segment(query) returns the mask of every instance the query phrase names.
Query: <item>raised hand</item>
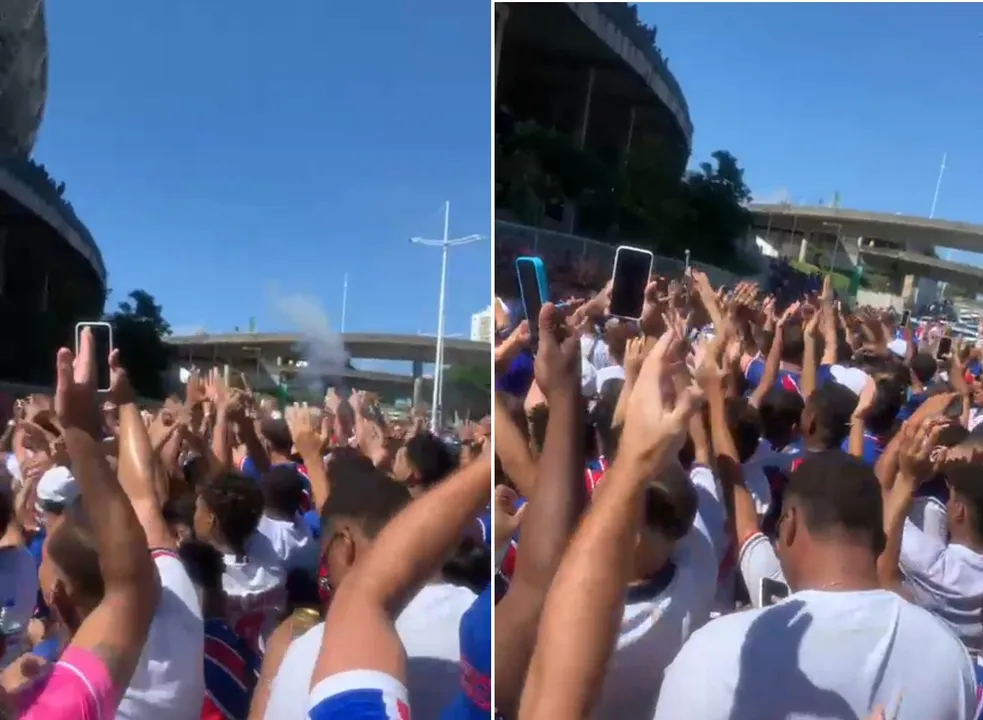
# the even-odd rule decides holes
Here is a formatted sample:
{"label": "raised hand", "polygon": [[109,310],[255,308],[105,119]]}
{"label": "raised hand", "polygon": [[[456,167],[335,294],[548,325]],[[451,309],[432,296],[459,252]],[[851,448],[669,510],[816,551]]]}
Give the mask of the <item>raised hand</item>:
{"label": "raised hand", "polygon": [[539,325],[539,345],[534,364],[534,374],[536,382],[547,399],[556,393],[569,392],[579,393],[581,377],[581,356],[580,333],[567,324],[563,313],[551,303],[547,303],[541,309],[538,321]]}
{"label": "raised hand", "polygon": [[[110,379],[109,392],[109,399],[118,406],[134,402],[135,400],[135,394],[129,381],[127,374],[120,361],[119,350],[115,349],[110,353],[109,360]],[[189,377],[189,386],[192,381]]]}
{"label": "raised hand", "polygon": [[62,347],[58,352],[56,358],[56,371],[55,412],[62,427],[66,429],[73,428],[84,431],[96,438],[100,436],[101,418],[96,398],[96,369],[95,346],[90,328],[85,327],[80,334],[78,358],[74,356],[71,350]]}
{"label": "raised hand", "polygon": [[939,436],[943,429],[950,424],[949,418],[935,416],[909,420],[902,429],[901,447],[899,461],[899,480],[906,482],[910,485],[916,487],[933,476],[939,463],[944,462],[944,453],[939,453],[937,449]]}
{"label": "raised hand", "polygon": [[526,505],[516,509],[515,505],[519,498],[518,494],[507,485],[496,485],[495,490],[494,537],[494,546],[498,548],[513,537],[520,526]]}

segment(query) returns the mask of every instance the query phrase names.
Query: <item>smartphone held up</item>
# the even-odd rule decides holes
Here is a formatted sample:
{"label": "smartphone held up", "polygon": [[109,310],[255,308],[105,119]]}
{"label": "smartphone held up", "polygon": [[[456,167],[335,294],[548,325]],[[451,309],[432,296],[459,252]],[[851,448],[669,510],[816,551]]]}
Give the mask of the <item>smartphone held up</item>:
{"label": "smartphone held up", "polygon": [[75,353],[78,354],[82,332],[86,327],[90,331],[94,346],[97,375],[97,391],[108,391],[110,386],[110,379],[109,356],[114,347],[113,340],[112,327],[110,323],[102,321],[76,323],[75,331]]}

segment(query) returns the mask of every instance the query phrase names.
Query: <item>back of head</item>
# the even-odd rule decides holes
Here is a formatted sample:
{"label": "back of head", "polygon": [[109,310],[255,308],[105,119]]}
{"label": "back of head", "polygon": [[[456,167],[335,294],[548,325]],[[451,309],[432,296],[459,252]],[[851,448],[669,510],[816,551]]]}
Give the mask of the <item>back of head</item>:
{"label": "back of head", "polygon": [[609,459],[613,459],[617,453],[617,449],[620,438],[620,427],[616,428],[612,427],[615,411],[625,382],[621,379],[612,379],[605,383],[591,413],[590,420],[595,430],[596,442],[599,454]]}
{"label": "back of head", "polygon": [[821,389],[814,392],[805,402],[800,425],[814,449],[838,449],[849,433],[849,423],[858,401],[858,396],[849,389],[835,382],[826,382]]}
{"label": "back of head", "polygon": [[284,455],[289,455],[293,446],[293,441],[289,429],[285,420],[269,417],[265,417],[261,420],[260,427],[260,431],[262,436],[266,441],[271,451]]}
{"label": "back of head", "polygon": [[781,361],[797,365],[801,365],[803,361],[804,349],[804,335],[802,323],[798,321],[789,321],[783,328],[782,336]]}
{"label": "back of head", "polygon": [[761,436],[761,424],[758,412],[743,398],[729,398],[725,405],[727,420],[738,451],[739,460],[742,464],[748,461],[758,448]]}
{"label": "back of head", "polygon": [[322,538],[330,538],[333,524],[341,519],[355,522],[367,538],[374,538],[389,520],[409,504],[411,497],[407,486],[392,479],[375,467],[352,464],[343,468],[345,475],[341,482],[332,484],[332,490],[322,508],[321,513]]}
{"label": "back of head", "polygon": [[257,529],[264,507],[263,494],[255,480],[228,472],[215,478],[200,489],[199,496],[213,516],[223,538],[237,553],[244,554],[247,540]]}
{"label": "back of head", "polygon": [[[71,587],[74,601],[89,611],[103,599],[105,588],[99,563],[99,556],[96,543],[91,531],[89,521],[82,509],[80,503],[75,503],[66,511],[62,520],[54,529],[50,531],[45,542],[45,549],[47,556],[67,579]],[[71,624],[72,618],[66,618]]]}
{"label": "back of head", "polygon": [[[965,523],[978,542],[983,541],[983,465],[973,461],[972,454],[966,460],[948,464],[944,473],[953,498],[966,511]],[[958,449],[978,454],[982,448],[978,438],[968,438]],[[950,517],[950,523],[956,518]]]}
{"label": "back of head", "polygon": [[269,511],[285,518],[292,518],[301,510],[304,498],[305,482],[299,471],[293,466],[285,464],[272,466],[262,477],[260,481],[260,486],[264,501],[264,507]]}
{"label": "back of head", "polygon": [[883,550],[885,543],[881,488],[872,468],[862,460],[839,450],[830,450],[825,452],[808,454],[803,461],[790,475],[784,502],[790,513],[793,507],[801,516],[801,520],[809,534],[817,543],[838,542],[860,546],[870,551],[875,558]]}
{"label": "back of head", "polygon": [[179,555],[192,582],[199,588],[208,592],[222,591],[222,579],[225,569],[225,563],[222,554],[211,545],[197,540],[190,540],[181,544],[178,551]]}
{"label": "back of head", "polygon": [[669,462],[660,473],[655,483],[651,483],[646,487],[644,495],[644,525],[648,530],[659,534],[670,541],[679,540],[689,532],[697,512],[698,500],[697,492],[681,464],[677,462]]}
{"label": "back of head", "polygon": [[794,431],[799,425],[804,407],[804,401],[799,393],[779,387],[774,387],[765,397],[760,406],[759,415],[761,421],[763,437],[780,449],[793,439]]}
{"label": "back of head", "polygon": [[911,359],[910,369],[911,373],[918,382],[923,386],[929,385],[937,373],[938,367],[937,361],[932,354],[925,352],[919,352]]}
{"label": "back of head", "polygon": [[409,439],[405,445],[406,457],[414,473],[415,484],[428,488],[438,483],[450,474],[456,467],[454,456],[443,440],[428,431],[424,431]]}
{"label": "back of head", "polygon": [[865,426],[873,433],[885,435],[891,432],[905,400],[905,386],[899,383],[895,378],[888,376],[876,380],[876,389],[873,403],[865,418]]}

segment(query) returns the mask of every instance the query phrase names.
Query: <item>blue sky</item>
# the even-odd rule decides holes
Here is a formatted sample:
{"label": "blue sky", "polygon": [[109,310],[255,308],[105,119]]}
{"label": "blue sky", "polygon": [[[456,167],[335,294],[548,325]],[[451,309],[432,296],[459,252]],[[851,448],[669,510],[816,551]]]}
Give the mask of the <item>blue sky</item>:
{"label": "blue sky", "polygon": [[[167,2],[48,2],[49,98],[35,154],[67,188],[66,195],[97,240],[109,271],[110,309],[133,288],[144,288],[158,299],[175,330],[230,331],[255,317],[259,331],[289,329],[271,297],[297,293],[317,299],[335,329],[340,326],[343,274],[349,272],[346,330],[435,334],[441,251],[409,245],[410,235],[441,236],[443,201],[451,201],[451,236],[490,232],[490,9],[485,3],[427,0],[420,2],[295,2],[171,0]],[[488,306],[490,295],[490,241],[453,250],[449,264],[447,332],[468,334],[471,314]]]}
{"label": "blue sky", "polygon": [[[640,16],[658,28],[657,41],[685,93],[695,127],[693,160],[704,160],[717,148],[731,151],[746,170],[746,178],[757,200],[807,204],[828,203],[839,190],[841,207],[928,216],[943,153],[949,153],[935,217],[983,224],[979,171],[983,164],[983,97],[978,76],[983,65],[983,6],[976,4],[733,3],[641,5]],[[953,259],[967,261],[967,254],[953,253]]]}

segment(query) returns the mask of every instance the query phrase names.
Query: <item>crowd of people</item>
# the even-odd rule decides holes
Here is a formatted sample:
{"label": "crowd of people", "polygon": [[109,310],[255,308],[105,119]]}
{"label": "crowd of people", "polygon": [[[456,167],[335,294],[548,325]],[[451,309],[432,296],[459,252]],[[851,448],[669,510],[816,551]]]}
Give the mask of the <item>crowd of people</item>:
{"label": "crowd of people", "polygon": [[[139,407],[117,353],[97,359],[89,330],[84,330],[76,353],[64,348],[57,353],[57,384],[53,396],[35,395],[19,400],[1,441],[5,468],[0,485],[0,664],[0,717],[36,720],[194,720],[397,718],[469,718],[490,715],[492,561],[489,506],[492,468],[489,418],[467,426],[454,446],[426,430],[422,414],[405,423],[387,423],[375,397],[359,391],[345,398],[330,390],[322,407],[278,406],[243,389],[228,387],[218,370],[190,376],[184,398],[171,397],[155,412]],[[96,393],[98,363],[109,362],[110,390]]]}
{"label": "crowd of people", "polygon": [[788,283],[769,288],[747,281],[734,287],[712,287],[706,276],[694,271],[680,281],[652,277],[640,320],[609,316],[611,287],[545,304],[538,317],[526,318],[511,303],[496,302],[496,507],[495,706],[502,718],[730,719],[799,718],[950,720],[978,717],[978,655],[983,648],[983,428],[978,422],[983,400],[978,349],[939,337],[917,337],[893,315],[863,308],[849,313],[833,296],[829,279],[790,298]]}

